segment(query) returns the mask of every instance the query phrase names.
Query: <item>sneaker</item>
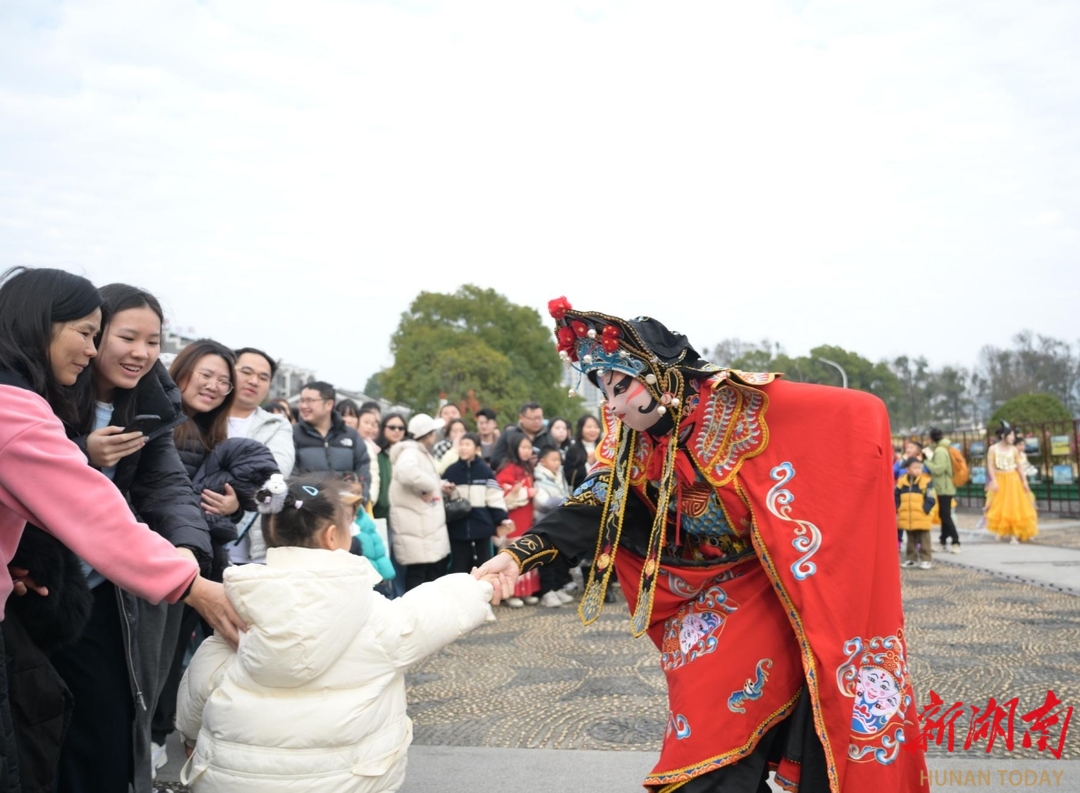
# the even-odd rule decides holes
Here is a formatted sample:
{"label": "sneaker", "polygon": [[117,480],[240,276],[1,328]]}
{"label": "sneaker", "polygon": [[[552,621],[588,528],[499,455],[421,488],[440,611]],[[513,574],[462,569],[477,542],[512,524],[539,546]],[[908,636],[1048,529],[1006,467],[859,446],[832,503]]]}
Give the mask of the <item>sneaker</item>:
{"label": "sneaker", "polygon": [[1009,541],[1011,545],[1015,545],[1019,544],[1019,541],[1017,537],[1013,536],[1012,538],[1011,536],[1010,541]]}
{"label": "sneaker", "polygon": [[502,602],[506,605],[511,608],[521,608],[525,605],[524,601],[520,598],[516,597],[511,597]]}
{"label": "sneaker", "polygon": [[575,598],[568,592],[564,590],[558,590],[554,592],[562,604],[566,605],[575,602]]}
{"label": "sneaker", "polygon": [[939,550],[940,553],[944,553],[948,552],[948,548],[946,544],[942,543]]}
{"label": "sneaker", "polygon": [[961,546],[954,543],[951,547],[950,552],[953,554],[961,554]]}
{"label": "sneaker", "polygon": [[524,604],[529,605],[535,605],[540,602],[540,598],[536,596],[528,596],[523,599]]}
{"label": "sneaker", "polygon": [[167,750],[167,746],[151,742],[151,762],[152,778],[156,779],[156,774],[158,769],[163,767],[168,763]]}
{"label": "sneaker", "polygon": [[928,561],[923,561],[918,563],[918,568],[921,569],[927,570],[932,568],[932,562]]}
{"label": "sneaker", "polygon": [[906,560],[901,563],[901,567],[909,568],[917,566],[917,562],[910,560]]}
{"label": "sneaker", "polygon": [[552,608],[561,607],[563,604],[556,591],[552,590],[544,594],[539,601],[539,605],[543,607]]}

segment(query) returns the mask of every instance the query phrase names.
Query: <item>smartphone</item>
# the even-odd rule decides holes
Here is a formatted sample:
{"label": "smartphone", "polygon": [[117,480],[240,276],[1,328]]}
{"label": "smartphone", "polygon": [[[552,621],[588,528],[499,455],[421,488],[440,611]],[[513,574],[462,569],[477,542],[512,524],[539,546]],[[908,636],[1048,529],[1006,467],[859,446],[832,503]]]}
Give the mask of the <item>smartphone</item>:
{"label": "smartphone", "polygon": [[136,416],[128,426],[124,428],[123,433],[141,432],[145,435],[149,435],[153,431],[163,422],[159,415],[149,414],[141,414]]}

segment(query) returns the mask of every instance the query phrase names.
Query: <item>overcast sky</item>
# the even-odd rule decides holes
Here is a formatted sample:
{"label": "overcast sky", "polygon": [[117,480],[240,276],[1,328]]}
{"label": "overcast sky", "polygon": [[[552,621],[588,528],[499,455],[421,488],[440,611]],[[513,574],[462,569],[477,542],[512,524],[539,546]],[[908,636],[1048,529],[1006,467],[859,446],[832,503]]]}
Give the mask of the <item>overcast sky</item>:
{"label": "overcast sky", "polygon": [[420,290],[451,291],[470,281],[542,310],[549,298],[564,294],[579,308],[661,318],[702,348],[729,336],[780,341],[792,355],[831,342],[876,359],[904,353],[970,366],[983,344],[1005,345],[1023,327],[1074,341],[1080,336],[1078,242],[1080,199],[1080,3],[1001,0],[896,3],[730,0],[698,2],[460,2],[78,1],[6,0],[0,4],[0,265],[61,266],[102,284],[125,280],[159,295],[177,326],[234,345],[259,345],[344,387],[361,388],[371,373],[392,363],[387,344],[401,314]]}

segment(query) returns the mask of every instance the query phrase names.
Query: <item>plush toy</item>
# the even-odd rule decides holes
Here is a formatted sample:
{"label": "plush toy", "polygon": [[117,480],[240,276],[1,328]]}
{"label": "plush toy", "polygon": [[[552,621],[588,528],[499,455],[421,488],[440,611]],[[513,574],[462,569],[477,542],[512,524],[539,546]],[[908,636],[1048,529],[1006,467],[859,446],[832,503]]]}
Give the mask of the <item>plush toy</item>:
{"label": "plush toy", "polygon": [[284,476],[280,474],[273,474],[260,490],[255,495],[257,509],[260,514],[278,514],[284,508],[288,489]]}

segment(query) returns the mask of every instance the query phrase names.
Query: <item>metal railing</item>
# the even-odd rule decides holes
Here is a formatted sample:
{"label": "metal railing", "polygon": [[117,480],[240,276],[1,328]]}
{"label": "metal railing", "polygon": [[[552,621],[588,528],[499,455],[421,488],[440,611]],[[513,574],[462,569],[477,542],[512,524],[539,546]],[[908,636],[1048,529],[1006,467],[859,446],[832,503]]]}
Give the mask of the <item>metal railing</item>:
{"label": "metal railing", "polygon": [[[1021,426],[1020,430],[1026,440],[1025,451],[1030,467],[1028,481],[1036,500],[1038,511],[1062,516],[1080,517],[1080,418],[1037,425]],[[958,489],[955,505],[968,508],[981,508],[985,501],[986,465],[986,451],[997,440],[992,432],[957,431],[946,435],[955,447],[960,449],[967,461],[971,475],[970,481]],[[900,448],[909,437],[894,437],[894,444]],[[915,437],[922,447],[930,444],[929,437]]]}

